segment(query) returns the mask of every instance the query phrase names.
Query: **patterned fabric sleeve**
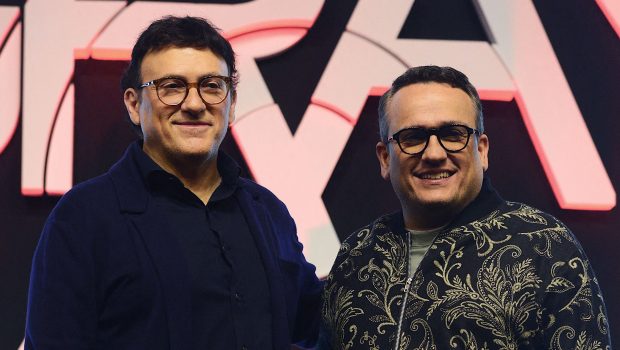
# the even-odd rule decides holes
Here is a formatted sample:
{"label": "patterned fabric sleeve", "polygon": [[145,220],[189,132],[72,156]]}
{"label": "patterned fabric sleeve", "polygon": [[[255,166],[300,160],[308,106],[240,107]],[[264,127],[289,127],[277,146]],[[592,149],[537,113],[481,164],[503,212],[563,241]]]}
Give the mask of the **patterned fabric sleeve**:
{"label": "patterned fabric sleeve", "polygon": [[360,309],[352,307],[353,291],[347,290],[336,282],[343,283],[347,276],[356,270],[356,269],[350,257],[361,255],[360,250],[366,247],[370,244],[371,239],[372,224],[362,229],[353,233],[343,241],[329,275],[326,279],[323,293],[320,331],[318,340],[316,350],[347,349],[353,348],[353,344],[345,344],[338,333],[344,329],[350,318],[361,313]]}
{"label": "patterned fabric sleeve", "polygon": [[[336,322],[337,306],[334,304],[337,303],[337,297],[333,295],[334,283],[333,284],[334,273],[337,273],[337,267],[345,260],[344,255],[339,254],[325,282],[322,303],[321,322],[319,335],[316,350],[330,350],[335,348],[332,345],[335,339],[334,329],[336,331]],[[342,245],[340,251],[342,252],[343,248]]]}
{"label": "patterned fabric sleeve", "polygon": [[[571,232],[567,228],[564,242],[554,245],[549,273],[542,307],[541,328],[545,348],[556,350],[601,350],[611,349],[611,344],[606,310],[602,294],[594,273],[584,252]],[[560,225],[565,228],[563,224],[553,218]]]}

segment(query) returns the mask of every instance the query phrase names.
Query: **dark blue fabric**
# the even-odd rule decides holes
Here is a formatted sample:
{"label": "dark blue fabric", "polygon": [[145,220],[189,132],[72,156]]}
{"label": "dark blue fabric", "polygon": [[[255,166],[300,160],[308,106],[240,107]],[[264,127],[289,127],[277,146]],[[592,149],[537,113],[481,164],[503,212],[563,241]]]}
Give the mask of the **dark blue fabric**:
{"label": "dark blue fabric", "polygon": [[146,180],[156,210],[166,217],[169,224],[174,230],[188,266],[190,274],[192,337],[195,349],[272,349],[271,312],[270,294],[263,264],[236,196],[240,169],[234,161],[222,152],[218,158],[218,171],[222,180],[206,205],[175,176],[165,171],[141,150],[134,147],[131,151],[136,160],[142,178]]}
{"label": "dark blue fabric", "polygon": [[[195,349],[192,339],[191,302],[191,276],[184,258],[183,250],[175,236],[175,229],[156,209],[130,150],[106,174],[76,186],[63,197],[48,218],[34,256],[31,275],[26,330],[26,349]],[[289,343],[316,339],[320,308],[321,284],[315,276],[314,267],[303,258],[301,245],[297,239],[295,225],[286,208],[271,192],[249,180],[240,177],[236,197],[263,263],[269,289],[272,320],[273,348],[288,349]],[[130,147],[141,147],[136,143]]]}

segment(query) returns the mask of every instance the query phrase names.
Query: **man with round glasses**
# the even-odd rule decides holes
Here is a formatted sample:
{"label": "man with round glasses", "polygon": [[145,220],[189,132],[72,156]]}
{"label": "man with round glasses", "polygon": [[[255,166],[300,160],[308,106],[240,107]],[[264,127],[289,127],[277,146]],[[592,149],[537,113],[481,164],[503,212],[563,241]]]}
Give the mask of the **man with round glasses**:
{"label": "man with round glasses", "polygon": [[315,268],[304,259],[293,220],[282,202],[266,189],[239,175],[239,166],[219,148],[235,116],[237,74],[234,53],[228,41],[205,19],[193,17],[166,17],[152,23],[139,37],[121,83],[130,122],[140,137],[106,174],[76,186],[62,198],[48,219],[34,256],[30,284],[25,349],[289,349],[292,343],[312,344],[317,337],[322,285],[315,275]]}
{"label": "man with round glasses", "polygon": [[596,278],[580,245],[567,227],[551,215],[523,204],[505,201],[496,193],[485,174],[488,164],[489,138],[484,132],[482,108],[477,92],[464,74],[450,67],[423,66],[409,69],[394,81],[379,103],[379,126],[381,140],[375,145],[382,178],[390,181],[401,206],[402,211],[383,216],[351,235],[343,242],[324,289],[320,349],[611,349],[605,305]]}

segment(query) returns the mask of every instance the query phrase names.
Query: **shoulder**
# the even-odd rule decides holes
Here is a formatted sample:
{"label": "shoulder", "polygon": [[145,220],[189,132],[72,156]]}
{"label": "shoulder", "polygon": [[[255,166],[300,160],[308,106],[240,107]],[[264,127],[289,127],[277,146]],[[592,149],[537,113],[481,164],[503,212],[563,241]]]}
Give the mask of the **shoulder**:
{"label": "shoulder", "polygon": [[506,218],[507,223],[513,226],[513,230],[521,229],[525,232],[538,232],[542,234],[560,233],[565,234],[567,239],[573,240],[574,236],[566,225],[554,216],[544,211],[526,204],[515,202],[506,202],[505,205],[500,208],[498,214]]}
{"label": "shoulder", "polygon": [[239,188],[245,191],[255,200],[259,201],[268,206],[272,207],[276,207],[286,209],[285,204],[272,192],[268,189],[261,185],[247,178],[239,177]]}
{"label": "shoulder", "polygon": [[381,215],[368,224],[362,227],[357,229],[348,235],[342,242],[342,247],[345,248],[351,245],[359,245],[362,241],[366,241],[370,239],[375,239],[377,235],[379,235],[394,231],[394,229],[397,213]]}
{"label": "shoulder", "polygon": [[114,196],[113,186],[106,174],[76,185],[62,196],[47,218],[41,233],[37,250],[37,255],[51,255],[68,250],[77,254],[85,254],[94,250],[96,242],[101,235],[106,232],[120,232],[118,226],[121,221],[118,216],[118,206]]}
{"label": "shoulder", "polygon": [[261,217],[265,218],[278,229],[279,234],[276,236],[281,237],[282,232],[296,233],[296,225],[286,205],[274,194],[269,190],[253,181],[245,178],[239,177],[238,190],[241,193],[237,195],[237,198],[243,205],[246,209],[257,214]]}
{"label": "shoulder", "polygon": [[541,210],[523,203],[506,201],[501,206],[482,217],[467,224],[466,226],[472,226],[476,228],[482,228],[502,230],[511,233],[516,233],[510,231],[517,231],[522,229],[529,230],[542,230],[552,228],[556,228],[569,231],[566,225],[552,215]]}
{"label": "shoulder", "polygon": [[538,255],[550,258],[568,258],[572,256],[586,256],[582,248],[576,237],[570,229],[560,220],[551,214],[526,204],[515,202],[507,202],[500,210],[499,215],[506,218],[504,224],[508,232],[521,247],[527,247],[534,250]]}
{"label": "shoulder", "polygon": [[252,180],[243,177],[239,177],[239,186],[245,190],[246,190],[251,194],[257,197],[262,196],[277,198],[272,192],[265,187],[259,184]]}
{"label": "shoulder", "polygon": [[393,213],[380,216],[367,225],[360,228],[354,231],[342,241],[333,268],[342,269],[342,266],[349,264],[351,259],[359,260],[360,259],[365,260],[370,259],[373,255],[372,251],[377,244],[381,246],[393,243],[394,239],[399,231],[399,218],[400,213]]}
{"label": "shoulder", "polygon": [[73,213],[99,212],[108,207],[113,200],[115,203],[114,187],[108,174],[104,174],[76,185],[62,196],[53,210],[52,215],[58,215],[65,216],[71,214],[71,216],[76,215]]}
{"label": "shoulder", "polygon": [[70,190],[62,196],[48,217],[45,224],[43,232],[50,232],[62,231],[66,234],[73,232],[77,235],[84,236],[88,232],[101,232],[109,229],[118,231],[118,227],[124,221],[120,220],[121,213],[119,203],[113,183],[108,175],[105,174],[76,185]]}
{"label": "shoulder", "polygon": [[144,191],[144,186],[139,179],[139,175],[133,161],[131,155],[139,146],[136,144],[131,144],[127,149],[122,157],[105,173],[80,183],[76,185],[61,198],[57,205],[57,209],[79,207],[79,209],[86,211],[92,210],[103,214],[112,207],[119,208],[119,196],[131,197]]}
{"label": "shoulder", "polygon": [[[460,226],[450,227],[446,234],[453,240],[459,240],[468,237],[475,241],[475,249],[482,255],[486,255],[496,249],[507,246],[514,247],[526,254],[548,259],[567,258],[574,256],[586,256],[572,231],[562,222],[551,214],[534,207],[522,203],[505,201],[499,206],[482,217]],[[464,245],[468,240],[461,241]]]}

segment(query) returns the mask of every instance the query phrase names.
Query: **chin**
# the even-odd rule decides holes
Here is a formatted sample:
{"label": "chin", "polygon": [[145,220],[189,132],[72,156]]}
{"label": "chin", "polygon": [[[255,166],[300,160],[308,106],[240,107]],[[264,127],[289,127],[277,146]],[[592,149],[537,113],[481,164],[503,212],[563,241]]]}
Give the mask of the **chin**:
{"label": "chin", "polygon": [[421,194],[413,198],[413,202],[418,206],[425,209],[432,210],[442,209],[443,210],[455,206],[459,200],[458,197],[453,194],[449,193],[440,193],[436,192],[434,193],[425,193],[424,197]]}
{"label": "chin", "polygon": [[184,153],[186,157],[199,158],[210,157],[217,154],[217,151],[212,149],[201,149],[199,150],[190,150]]}
{"label": "chin", "polygon": [[428,210],[437,210],[442,209],[442,210],[452,206],[451,202],[447,200],[430,200],[426,201],[421,201],[419,202],[419,206],[424,208]]}
{"label": "chin", "polygon": [[194,142],[187,144],[182,144],[178,145],[178,150],[180,154],[187,155],[192,155],[196,156],[205,155],[213,153],[217,153],[217,147],[213,143],[204,141],[205,142]]}
{"label": "chin", "polygon": [[418,193],[415,199],[421,203],[429,203],[427,204],[436,203],[449,203],[453,202],[457,200],[456,196],[452,193],[445,193],[448,191],[429,191],[425,193]]}

